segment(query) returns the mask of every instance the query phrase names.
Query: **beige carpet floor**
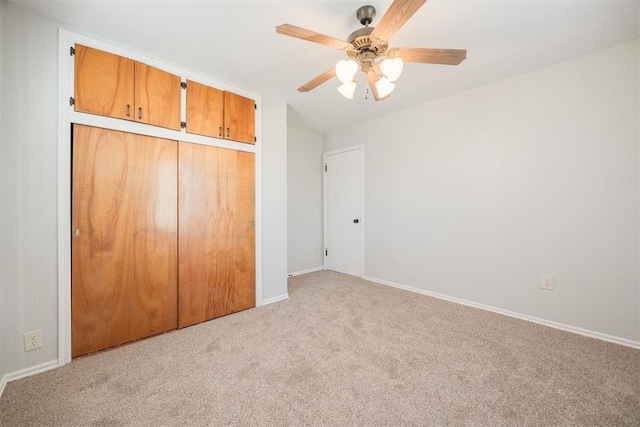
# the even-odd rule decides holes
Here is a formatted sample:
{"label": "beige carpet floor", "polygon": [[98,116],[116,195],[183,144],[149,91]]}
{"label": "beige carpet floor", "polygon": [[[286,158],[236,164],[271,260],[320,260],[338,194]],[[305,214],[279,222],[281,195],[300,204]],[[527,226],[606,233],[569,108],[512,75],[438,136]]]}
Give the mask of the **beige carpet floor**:
{"label": "beige carpet floor", "polygon": [[398,290],[333,272],[323,271],[289,279],[290,300],[226,317],[81,359],[55,370],[9,383],[0,401],[0,426],[17,426],[310,425],[485,425],[530,425],[535,426],[568,425],[601,426],[640,425],[640,351],[576,335],[519,320]]}

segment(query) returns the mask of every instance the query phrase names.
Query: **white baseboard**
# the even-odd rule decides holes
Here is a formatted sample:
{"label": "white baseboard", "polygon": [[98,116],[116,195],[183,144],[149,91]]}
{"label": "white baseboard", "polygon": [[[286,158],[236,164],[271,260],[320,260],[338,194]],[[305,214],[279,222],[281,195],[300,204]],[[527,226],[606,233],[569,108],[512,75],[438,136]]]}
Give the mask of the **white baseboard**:
{"label": "white baseboard", "polygon": [[0,380],[0,398],[3,393],[7,383],[18,379],[41,373],[58,367],[58,360],[54,360],[47,362],[31,367],[20,370],[12,373],[5,374]]}
{"label": "white baseboard", "polygon": [[301,275],[314,272],[319,271],[324,269],[324,266],[319,266],[321,267],[317,267],[309,269],[291,273],[288,274],[289,277],[292,277]]}
{"label": "white baseboard", "polygon": [[288,293],[282,295],[267,299],[262,301],[262,306],[263,306],[281,301],[288,299],[289,297]]}
{"label": "white baseboard", "polygon": [[569,332],[613,343],[637,349],[640,349],[640,341],[635,341],[620,337],[610,335],[540,318],[482,304],[429,291],[395,283],[371,277],[364,276],[363,279],[376,283],[393,287],[451,302],[492,312],[558,329]]}

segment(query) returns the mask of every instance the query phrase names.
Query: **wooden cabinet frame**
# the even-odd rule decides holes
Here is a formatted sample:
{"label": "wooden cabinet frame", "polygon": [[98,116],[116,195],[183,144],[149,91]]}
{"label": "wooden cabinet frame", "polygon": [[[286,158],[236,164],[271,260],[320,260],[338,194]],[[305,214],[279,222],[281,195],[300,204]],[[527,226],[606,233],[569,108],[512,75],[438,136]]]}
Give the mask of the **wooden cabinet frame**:
{"label": "wooden cabinet frame", "polygon": [[[256,169],[255,243],[256,247],[256,306],[260,306],[287,298],[286,294],[263,301],[262,286],[262,185],[261,175],[262,149],[260,142],[262,129],[262,102],[260,96],[232,87],[227,84],[184,70],[180,68],[61,28],[58,39],[59,88],[58,93],[58,194],[58,319],[58,359],[42,367],[42,371],[71,362],[71,268],[71,166],[71,124],[75,123],[108,128],[158,137],[240,150],[255,153]],[[255,100],[257,105],[256,118],[256,132],[258,144],[252,145],[194,135],[179,131],[138,124],[132,122],[76,112],[69,103],[74,94],[73,86],[74,58],[70,53],[70,47],[77,43],[146,63],[180,76],[183,82],[188,79],[198,81],[211,86],[235,92]],[[184,121],[184,110],[181,119]]]}

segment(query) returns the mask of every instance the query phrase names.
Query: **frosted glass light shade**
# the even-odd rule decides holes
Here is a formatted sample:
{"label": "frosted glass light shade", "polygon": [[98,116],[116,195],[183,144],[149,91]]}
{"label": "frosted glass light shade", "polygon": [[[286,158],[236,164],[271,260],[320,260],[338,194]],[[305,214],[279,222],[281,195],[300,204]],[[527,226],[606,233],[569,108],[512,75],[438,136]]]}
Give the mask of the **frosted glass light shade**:
{"label": "frosted glass light shade", "polygon": [[351,60],[341,60],[337,62],[335,69],[337,78],[343,83],[347,83],[352,81],[354,77],[358,70],[358,65],[355,61]]}
{"label": "frosted glass light shade", "polygon": [[383,60],[380,64],[380,70],[387,79],[391,82],[393,82],[398,79],[401,74],[403,70],[403,60],[398,57],[393,59],[388,58]]}
{"label": "frosted glass light shade", "polygon": [[342,94],[345,98],[349,99],[353,99],[354,94],[357,84],[355,81],[349,81],[351,82],[346,82],[337,88],[340,94]]}
{"label": "frosted glass light shade", "polygon": [[394,88],[395,88],[395,84],[391,82],[385,77],[381,77],[375,84],[378,94],[379,99],[383,99],[390,95]]}

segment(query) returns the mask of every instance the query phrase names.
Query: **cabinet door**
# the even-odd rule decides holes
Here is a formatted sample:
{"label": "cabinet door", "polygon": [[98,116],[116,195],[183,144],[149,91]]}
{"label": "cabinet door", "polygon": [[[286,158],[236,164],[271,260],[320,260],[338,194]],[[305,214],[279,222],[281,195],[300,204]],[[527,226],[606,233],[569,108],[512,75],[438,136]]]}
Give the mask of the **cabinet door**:
{"label": "cabinet door", "polygon": [[186,92],[186,132],[210,137],[223,138],[223,126],[224,96],[221,90],[188,80]]}
{"label": "cabinet door", "polygon": [[135,62],[135,108],[134,117],[137,122],[163,127],[176,130],[181,130],[180,123],[181,84],[180,77],[139,62]]}
{"label": "cabinet door", "polygon": [[254,154],[208,146],[179,142],[179,327],[183,327],[253,307],[255,302],[254,158]]}
{"label": "cabinet door", "polygon": [[177,142],[91,127],[73,125],[72,238],[72,356],[77,356],[177,328]]}
{"label": "cabinet door", "polygon": [[83,112],[112,117],[131,120],[133,115],[134,101],[134,61],[123,57],[80,45],[75,46],[75,82],[74,93],[75,103],[74,107],[75,111]]}
{"label": "cabinet door", "polygon": [[224,104],[225,138],[232,140],[251,144],[255,143],[255,101],[230,92],[224,92],[225,101]]}

